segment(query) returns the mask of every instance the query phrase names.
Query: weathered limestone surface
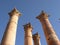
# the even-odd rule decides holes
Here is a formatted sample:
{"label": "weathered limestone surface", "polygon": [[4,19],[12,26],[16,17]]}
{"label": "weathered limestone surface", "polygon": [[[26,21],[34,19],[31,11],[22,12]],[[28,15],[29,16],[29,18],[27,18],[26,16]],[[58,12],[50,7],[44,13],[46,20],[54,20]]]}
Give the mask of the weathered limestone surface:
{"label": "weathered limestone surface", "polygon": [[9,13],[10,19],[8,23],[5,31],[1,42],[1,45],[15,45],[16,35],[17,27],[19,16],[21,15],[17,9],[15,8]]}
{"label": "weathered limestone surface", "polygon": [[38,33],[34,34],[33,37],[34,45],[41,45],[40,41],[40,37]]}
{"label": "weathered limestone surface", "polygon": [[24,41],[24,45],[33,45],[32,36],[32,27],[30,23],[29,23],[25,25],[24,24],[24,28],[25,34],[24,33],[25,37],[23,38],[25,38]]}
{"label": "weathered limestone surface", "polygon": [[42,10],[42,13],[38,16],[35,18],[39,19],[42,25],[44,32],[47,42],[48,45],[60,45],[59,42],[59,40],[53,28],[48,19],[48,15],[44,12]]}

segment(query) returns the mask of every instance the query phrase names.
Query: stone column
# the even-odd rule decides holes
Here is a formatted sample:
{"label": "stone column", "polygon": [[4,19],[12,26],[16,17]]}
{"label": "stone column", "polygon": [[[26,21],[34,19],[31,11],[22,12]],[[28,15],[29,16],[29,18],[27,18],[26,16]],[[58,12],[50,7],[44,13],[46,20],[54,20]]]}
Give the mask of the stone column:
{"label": "stone column", "polygon": [[43,10],[42,13],[38,16],[35,18],[39,19],[42,25],[44,32],[47,42],[48,45],[59,45],[59,40],[53,28],[48,19],[48,16]]}
{"label": "stone column", "polygon": [[30,23],[29,23],[25,25],[24,25],[25,37],[24,41],[24,45],[33,45],[32,36],[32,27]]}
{"label": "stone column", "polygon": [[9,13],[10,19],[8,23],[5,31],[1,42],[1,45],[15,45],[16,35],[17,27],[19,16],[21,15],[17,9],[15,8]]}
{"label": "stone column", "polygon": [[34,34],[33,37],[34,45],[41,45],[40,41],[40,37],[38,33]]}

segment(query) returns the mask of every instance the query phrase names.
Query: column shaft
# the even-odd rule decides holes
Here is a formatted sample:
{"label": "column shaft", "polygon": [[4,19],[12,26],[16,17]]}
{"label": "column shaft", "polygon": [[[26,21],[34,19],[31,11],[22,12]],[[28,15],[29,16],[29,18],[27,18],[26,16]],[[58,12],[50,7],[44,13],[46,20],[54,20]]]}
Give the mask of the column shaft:
{"label": "column shaft", "polygon": [[10,13],[15,13],[11,16],[10,14],[10,19],[8,23],[5,31],[1,42],[1,45],[15,45],[16,35],[17,27],[18,21],[18,17],[20,17],[16,15],[20,15],[16,13],[16,9],[13,10],[15,11]]}
{"label": "column shaft", "polygon": [[25,37],[24,41],[24,45],[33,45],[32,36],[32,28],[30,24],[31,23],[24,25],[25,35],[24,39]]}
{"label": "column shaft", "polygon": [[41,45],[40,41],[40,37],[38,33],[37,33],[33,35],[33,39],[34,45]]}
{"label": "column shaft", "polygon": [[53,28],[48,19],[48,17],[46,13],[42,12],[41,15],[40,15],[37,17],[40,21],[42,25],[44,32],[47,42],[48,45],[59,45],[59,40]]}

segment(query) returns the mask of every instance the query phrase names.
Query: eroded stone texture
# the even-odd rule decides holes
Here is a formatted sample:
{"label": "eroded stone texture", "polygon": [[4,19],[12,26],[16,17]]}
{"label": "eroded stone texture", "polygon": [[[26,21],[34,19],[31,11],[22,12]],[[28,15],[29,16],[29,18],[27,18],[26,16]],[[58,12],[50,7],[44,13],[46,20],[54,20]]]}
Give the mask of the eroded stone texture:
{"label": "eroded stone texture", "polygon": [[25,34],[24,33],[25,37],[23,38],[25,38],[24,41],[24,45],[33,45],[32,36],[32,27],[30,23],[29,23],[25,25],[24,24],[24,28]]}
{"label": "eroded stone texture", "polygon": [[42,25],[44,32],[47,42],[48,45],[60,45],[59,42],[59,40],[53,28],[48,19],[48,16],[43,10],[42,13],[38,16],[35,18],[39,19]]}
{"label": "eroded stone texture", "polygon": [[9,13],[10,17],[10,18],[5,31],[1,42],[1,45],[15,45],[16,35],[17,27],[19,16],[22,14],[15,8]]}
{"label": "eroded stone texture", "polygon": [[34,45],[41,45],[40,41],[40,37],[38,33],[37,31],[37,33],[33,35],[33,37]]}

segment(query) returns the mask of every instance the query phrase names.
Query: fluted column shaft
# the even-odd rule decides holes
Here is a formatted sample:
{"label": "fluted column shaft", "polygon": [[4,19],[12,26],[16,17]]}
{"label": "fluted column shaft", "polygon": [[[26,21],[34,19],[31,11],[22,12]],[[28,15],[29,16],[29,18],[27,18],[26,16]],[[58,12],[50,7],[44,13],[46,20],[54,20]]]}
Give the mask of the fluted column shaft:
{"label": "fluted column shaft", "polygon": [[24,41],[24,45],[33,45],[32,36],[32,28],[30,23],[29,23],[25,25],[24,26],[25,35],[24,39],[25,37]]}
{"label": "fluted column shaft", "polygon": [[18,20],[20,14],[15,8],[12,10],[13,11],[9,13],[10,17],[10,19],[8,23],[5,31],[1,42],[1,45],[15,45],[16,35],[17,28]]}
{"label": "fluted column shaft", "polygon": [[60,45],[59,42],[59,40],[53,28],[48,19],[48,17],[46,13],[42,12],[40,16],[37,16],[37,17],[40,21],[42,25],[44,32],[47,42],[48,45]]}
{"label": "fluted column shaft", "polygon": [[40,37],[38,33],[34,34],[33,37],[34,45],[41,45],[40,41]]}

